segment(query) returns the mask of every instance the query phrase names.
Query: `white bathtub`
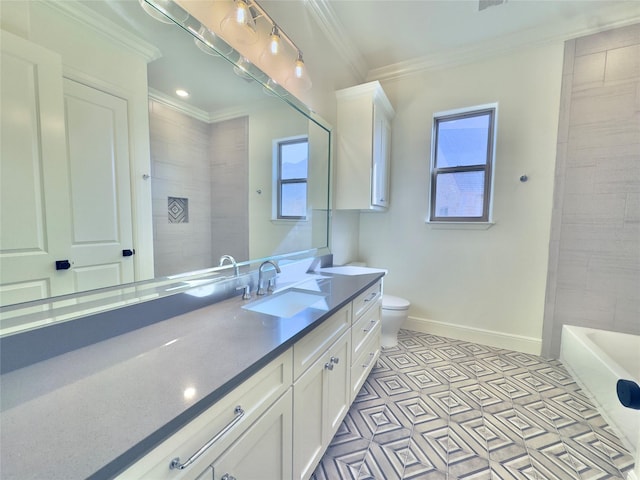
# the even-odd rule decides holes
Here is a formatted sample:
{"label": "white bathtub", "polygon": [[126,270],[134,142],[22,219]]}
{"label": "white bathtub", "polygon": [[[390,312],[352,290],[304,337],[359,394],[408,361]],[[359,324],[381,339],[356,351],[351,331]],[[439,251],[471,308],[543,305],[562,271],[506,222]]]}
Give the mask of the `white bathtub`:
{"label": "white bathtub", "polygon": [[560,360],[573,375],[577,382],[593,399],[601,414],[635,457],[639,459],[640,449],[639,441],[640,421],[640,411],[623,407],[617,398],[616,387],[617,380],[623,378],[640,382],[640,336],[588,328],[564,325],[562,333]]}

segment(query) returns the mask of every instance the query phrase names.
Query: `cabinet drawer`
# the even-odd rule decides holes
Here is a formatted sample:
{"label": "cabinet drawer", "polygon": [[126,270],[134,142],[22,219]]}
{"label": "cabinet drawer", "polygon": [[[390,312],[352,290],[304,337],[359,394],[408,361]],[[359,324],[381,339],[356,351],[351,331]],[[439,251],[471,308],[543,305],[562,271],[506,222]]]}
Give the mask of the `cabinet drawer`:
{"label": "cabinet drawer", "polygon": [[334,314],[311,332],[293,345],[293,374],[295,380],[314,363],[332,344],[336,340],[351,326],[351,303],[344,307]]}
{"label": "cabinet drawer", "polygon": [[[118,477],[123,480],[131,478],[161,480],[165,479],[174,480],[197,479],[218,456],[227,448],[289,388],[292,382],[292,350],[289,349],[221,399],[175,434],[170,437]],[[185,469],[169,469],[173,458],[179,458],[179,463],[184,463],[220,432],[224,432],[215,443],[207,449]],[[236,411],[236,406],[240,406],[244,412],[243,415]]]}
{"label": "cabinet drawer", "polygon": [[378,298],[381,298],[382,292],[382,282],[378,281],[357,297],[353,302],[353,319],[354,323],[358,321],[361,316],[365,314],[367,310],[373,306]]}
{"label": "cabinet drawer", "polygon": [[380,335],[381,325],[378,321],[373,330],[371,335],[363,346],[360,353],[354,361],[351,367],[351,402],[353,402],[372,369],[375,365],[380,353]]}
{"label": "cabinet drawer", "polygon": [[352,329],[352,361],[354,361],[359,355],[366,342],[374,332],[376,325],[380,323],[381,307],[381,301],[379,296],[377,301],[354,323]]}

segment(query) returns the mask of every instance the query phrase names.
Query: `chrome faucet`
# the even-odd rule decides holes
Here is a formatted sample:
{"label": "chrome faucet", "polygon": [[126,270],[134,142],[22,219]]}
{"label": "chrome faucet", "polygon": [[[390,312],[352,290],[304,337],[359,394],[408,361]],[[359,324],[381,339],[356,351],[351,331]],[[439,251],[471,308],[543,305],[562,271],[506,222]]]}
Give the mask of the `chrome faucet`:
{"label": "chrome faucet", "polygon": [[234,274],[236,277],[239,276],[239,268],[236,261],[233,256],[229,255],[222,255],[220,258],[219,262],[219,266],[223,266],[226,260],[227,261],[228,261],[233,265],[234,269]]}
{"label": "chrome faucet", "polygon": [[[259,274],[258,283],[258,289],[256,293],[258,295],[265,295],[268,291],[272,291],[273,287],[275,284],[275,278],[270,278],[268,284],[267,291],[265,291],[264,284],[263,276],[264,272],[263,267],[269,264],[275,268],[276,274],[281,273],[279,266],[275,262],[271,260],[267,260],[261,264],[258,270]],[[272,279],[274,281],[272,284]]]}

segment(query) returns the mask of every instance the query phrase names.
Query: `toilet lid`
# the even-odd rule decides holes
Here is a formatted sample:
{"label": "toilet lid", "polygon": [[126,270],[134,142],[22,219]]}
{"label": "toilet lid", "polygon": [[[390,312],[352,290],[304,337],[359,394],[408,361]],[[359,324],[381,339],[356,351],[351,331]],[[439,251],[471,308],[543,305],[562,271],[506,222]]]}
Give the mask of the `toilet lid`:
{"label": "toilet lid", "polygon": [[382,308],[389,310],[405,310],[409,308],[410,304],[408,300],[398,297],[386,294],[382,296]]}

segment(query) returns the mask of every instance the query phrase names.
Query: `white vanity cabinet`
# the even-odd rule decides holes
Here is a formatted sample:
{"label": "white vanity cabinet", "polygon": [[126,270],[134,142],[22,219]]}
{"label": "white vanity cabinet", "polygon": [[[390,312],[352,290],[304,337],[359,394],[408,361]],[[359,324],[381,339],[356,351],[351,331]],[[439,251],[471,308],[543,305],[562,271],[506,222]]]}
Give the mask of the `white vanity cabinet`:
{"label": "white vanity cabinet", "polygon": [[216,459],[212,466],[213,480],[253,480],[276,479],[290,479],[292,475],[292,421],[293,395],[291,388],[283,395],[230,447]]}
{"label": "white vanity cabinet", "polygon": [[350,403],[352,403],[360,390],[380,354],[381,309],[382,301],[382,282],[377,282],[353,301],[353,325],[351,331],[352,339],[351,370],[350,375],[351,381]]}
{"label": "white vanity cabinet", "polygon": [[[381,279],[360,294],[299,340],[289,349],[219,400],[212,406],[120,475],[118,479],[194,480],[308,480],[325,452],[380,353],[380,316],[382,285]],[[170,468],[171,464],[187,466],[183,468]]]}
{"label": "white vanity cabinet", "polygon": [[351,345],[350,332],[352,307],[350,303],[336,313],[322,325],[294,345],[294,368],[293,453],[293,478],[296,480],[309,479],[350,406],[350,361]]}
{"label": "white vanity cabinet", "polygon": [[[226,472],[229,480],[238,472],[243,473],[242,479],[291,478],[291,419],[292,349],[289,349],[225,396],[179,431],[170,437],[119,476],[121,480],[139,479],[168,480],[202,480],[211,478],[210,473],[214,473],[216,479],[222,478]],[[261,461],[263,465],[254,471],[263,473],[253,477],[247,474],[249,468],[256,468]],[[171,462],[189,466],[182,468],[170,468]],[[265,476],[265,472],[276,472]]]}
{"label": "white vanity cabinet", "polygon": [[336,208],[377,211],[387,209],[389,205],[389,187],[391,119],[396,114],[379,82],[376,81],[337,91],[337,143]]}

